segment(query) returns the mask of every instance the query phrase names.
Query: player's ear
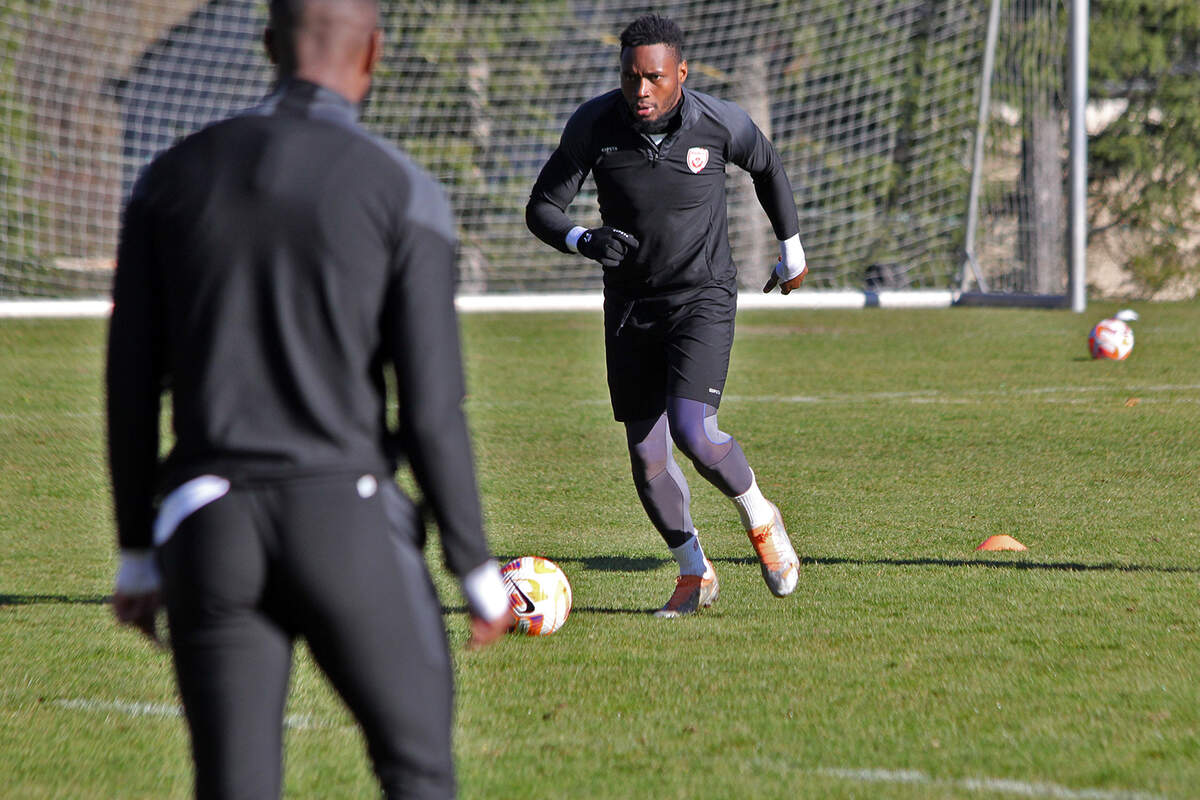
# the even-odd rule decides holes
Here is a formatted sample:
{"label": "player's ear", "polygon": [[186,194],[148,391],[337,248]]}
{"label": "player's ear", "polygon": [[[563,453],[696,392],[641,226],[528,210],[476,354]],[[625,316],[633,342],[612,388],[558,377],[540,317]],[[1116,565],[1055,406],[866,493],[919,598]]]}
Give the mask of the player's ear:
{"label": "player's ear", "polygon": [[685,81],[688,71],[686,60],[681,60],[678,67],[678,81],[681,85]]}
{"label": "player's ear", "polygon": [[277,42],[273,28],[269,26],[264,28],[262,39],[265,51],[271,64],[278,66],[279,62],[278,52],[276,48]]}
{"label": "player's ear", "polygon": [[383,46],[383,32],[381,28],[376,28],[371,35],[364,61],[365,74],[369,75],[372,74],[380,59]]}

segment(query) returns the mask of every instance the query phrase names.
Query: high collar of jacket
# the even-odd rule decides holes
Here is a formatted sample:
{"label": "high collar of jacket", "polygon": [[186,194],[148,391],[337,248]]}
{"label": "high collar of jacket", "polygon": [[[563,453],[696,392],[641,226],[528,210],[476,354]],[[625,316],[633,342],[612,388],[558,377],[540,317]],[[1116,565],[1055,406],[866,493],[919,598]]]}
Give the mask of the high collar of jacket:
{"label": "high collar of jacket", "polygon": [[[699,115],[699,110],[694,99],[686,88],[681,88],[681,99],[678,105],[670,112],[672,116],[677,116],[679,120],[678,124],[671,124],[663,133],[669,135],[681,129],[689,127],[695,122]],[[632,127],[636,121],[633,113],[629,108],[620,89],[616,89],[615,94],[615,99],[621,111],[622,118]]]}
{"label": "high collar of jacket", "polygon": [[269,103],[283,107],[303,108],[309,116],[315,116],[350,123],[357,123],[359,116],[359,107],[340,93],[316,83],[293,76],[280,80],[268,100]]}

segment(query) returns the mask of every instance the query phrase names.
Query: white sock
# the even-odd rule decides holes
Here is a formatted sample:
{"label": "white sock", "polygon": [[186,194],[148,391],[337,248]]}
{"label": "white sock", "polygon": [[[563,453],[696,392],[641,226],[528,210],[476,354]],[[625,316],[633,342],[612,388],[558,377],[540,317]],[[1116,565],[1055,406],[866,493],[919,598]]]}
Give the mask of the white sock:
{"label": "white sock", "polygon": [[731,498],[739,514],[742,524],[747,531],[768,523],[773,519],[774,510],[757,485],[756,479],[752,476],[752,482],[748,490],[742,494]]}
{"label": "white sock", "polygon": [[677,547],[669,548],[679,566],[681,575],[702,575],[706,572],[705,556],[697,535],[693,532],[692,536],[683,544]]}

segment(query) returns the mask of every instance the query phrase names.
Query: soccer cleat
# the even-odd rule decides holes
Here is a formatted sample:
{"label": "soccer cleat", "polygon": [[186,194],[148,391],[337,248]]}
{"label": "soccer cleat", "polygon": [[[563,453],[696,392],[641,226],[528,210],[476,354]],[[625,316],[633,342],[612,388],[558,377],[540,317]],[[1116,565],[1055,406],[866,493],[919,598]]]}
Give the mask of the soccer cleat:
{"label": "soccer cleat", "polygon": [[747,531],[748,536],[759,558],[763,578],[771,592],[777,597],[788,596],[795,588],[798,581],[799,560],[790,541],[778,508],[771,502],[774,515],[770,522]]}
{"label": "soccer cleat", "polygon": [[711,562],[705,558],[706,570],[704,576],[688,575],[681,575],[677,578],[675,590],[665,606],[653,614],[660,618],[673,618],[694,613],[702,607],[710,607],[718,597],[719,584],[715,570]]}

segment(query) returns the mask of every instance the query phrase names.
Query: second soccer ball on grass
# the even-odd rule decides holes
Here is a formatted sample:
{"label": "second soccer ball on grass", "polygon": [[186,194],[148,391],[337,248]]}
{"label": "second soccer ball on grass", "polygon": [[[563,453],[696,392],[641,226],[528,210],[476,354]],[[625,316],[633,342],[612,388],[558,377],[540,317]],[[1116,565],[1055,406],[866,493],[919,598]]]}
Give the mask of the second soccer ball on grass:
{"label": "second soccer ball on grass", "polygon": [[1125,322],[1116,318],[1109,318],[1097,323],[1092,329],[1088,340],[1089,352],[1094,359],[1125,360],[1132,350],[1134,343],[1134,337],[1131,327]]}

